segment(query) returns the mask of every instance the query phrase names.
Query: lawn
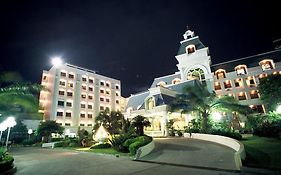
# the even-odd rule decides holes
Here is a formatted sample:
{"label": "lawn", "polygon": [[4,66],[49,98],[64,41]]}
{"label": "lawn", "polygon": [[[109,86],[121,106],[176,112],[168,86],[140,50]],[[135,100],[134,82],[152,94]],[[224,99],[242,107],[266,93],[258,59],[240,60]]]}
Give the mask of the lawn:
{"label": "lawn", "polygon": [[112,148],[95,149],[90,149],[89,147],[87,148],[80,148],[68,147],[68,149],[70,149],[78,151],[89,152],[103,154],[115,155],[124,156],[131,156],[130,153],[125,153],[119,152]]}
{"label": "lawn", "polygon": [[272,138],[268,138],[262,137],[254,136],[245,139],[241,141],[244,145],[245,146],[246,154],[247,155],[246,160],[243,164],[250,167],[254,167],[272,169],[276,169],[281,170],[281,140],[276,139]]}

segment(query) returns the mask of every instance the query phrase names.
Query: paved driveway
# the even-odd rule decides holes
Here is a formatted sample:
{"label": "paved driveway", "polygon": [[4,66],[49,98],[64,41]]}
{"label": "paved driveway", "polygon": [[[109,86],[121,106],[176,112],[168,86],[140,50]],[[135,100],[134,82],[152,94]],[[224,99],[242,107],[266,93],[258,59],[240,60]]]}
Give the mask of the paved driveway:
{"label": "paved driveway", "polygon": [[152,162],[160,162],[181,165],[185,165],[205,168],[203,167],[231,170],[235,170],[234,154],[234,150],[224,146],[214,143],[195,139],[185,138],[162,138],[160,139],[155,139],[155,147],[154,151],[150,154],[142,158],[141,160]]}

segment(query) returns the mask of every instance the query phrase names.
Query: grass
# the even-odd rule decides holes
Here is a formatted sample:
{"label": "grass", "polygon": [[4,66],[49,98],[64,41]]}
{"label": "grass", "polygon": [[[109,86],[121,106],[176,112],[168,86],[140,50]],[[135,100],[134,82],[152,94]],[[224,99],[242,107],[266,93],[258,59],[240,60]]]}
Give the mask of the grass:
{"label": "grass", "polygon": [[240,141],[244,144],[246,152],[246,160],[243,164],[250,167],[254,167],[272,169],[276,169],[281,170],[281,140],[280,140],[273,138],[267,138],[263,137],[253,136]]}
{"label": "grass", "polygon": [[71,147],[67,147],[67,149],[76,150],[76,151],[89,152],[101,154],[116,155],[123,156],[127,156],[127,157],[131,156],[130,153],[125,153],[119,152],[112,148],[95,149],[90,149],[90,147],[83,148]]}

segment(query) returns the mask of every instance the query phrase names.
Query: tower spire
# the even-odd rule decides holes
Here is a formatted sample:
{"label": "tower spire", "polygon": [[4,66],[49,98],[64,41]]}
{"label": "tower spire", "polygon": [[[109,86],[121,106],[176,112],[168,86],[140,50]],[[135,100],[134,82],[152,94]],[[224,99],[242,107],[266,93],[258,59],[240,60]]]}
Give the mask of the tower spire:
{"label": "tower spire", "polygon": [[194,37],[194,31],[192,31],[190,30],[188,25],[185,27],[187,27],[187,31],[183,34],[183,36],[185,40],[190,38]]}

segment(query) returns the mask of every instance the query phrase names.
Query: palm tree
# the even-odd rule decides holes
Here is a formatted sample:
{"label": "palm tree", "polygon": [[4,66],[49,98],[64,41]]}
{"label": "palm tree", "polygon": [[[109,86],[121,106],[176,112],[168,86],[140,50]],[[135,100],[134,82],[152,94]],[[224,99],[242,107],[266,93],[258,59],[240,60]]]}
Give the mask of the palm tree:
{"label": "palm tree", "polygon": [[170,110],[173,112],[174,111],[179,111],[182,113],[189,113],[193,111],[198,113],[200,118],[202,119],[202,130],[205,134],[208,130],[208,119],[210,115],[213,111],[221,111],[228,112],[232,111],[241,114],[245,115],[251,113],[251,109],[247,106],[241,105],[232,97],[228,96],[225,96],[218,98],[214,92],[211,93],[204,87],[195,88],[190,86],[186,86],[182,94],[177,95],[175,99],[170,106]]}
{"label": "palm tree", "polygon": [[151,125],[151,123],[144,117],[140,115],[137,115],[137,116],[133,118],[132,123],[131,121],[132,126],[136,128],[136,134],[140,135],[140,136],[144,135],[144,127],[147,127]]}
{"label": "palm tree", "polygon": [[2,116],[13,115],[19,115],[17,114],[26,115],[31,115],[38,114],[39,105],[38,104],[38,98],[36,97],[37,93],[39,93],[41,89],[43,89],[41,85],[24,83],[22,81],[18,74],[9,72],[8,73],[4,73],[0,74],[0,112],[1,116],[0,116],[3,120]]}

